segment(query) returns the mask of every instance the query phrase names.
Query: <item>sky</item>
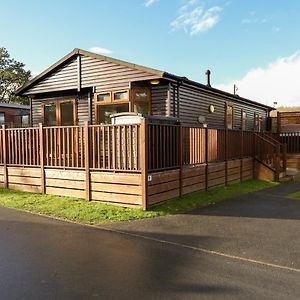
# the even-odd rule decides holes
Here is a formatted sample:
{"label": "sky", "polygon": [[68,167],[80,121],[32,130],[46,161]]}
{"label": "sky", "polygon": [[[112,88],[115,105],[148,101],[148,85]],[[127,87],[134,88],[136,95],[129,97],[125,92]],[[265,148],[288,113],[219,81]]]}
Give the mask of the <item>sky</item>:
{"label": "sky", "polygon": [[75,48],[80,48],[176,74],[205,84],[205,70],[210,69],[212,73],[212,86],[232,92],[233,84],[237,84],[239,95],[273,106],[274,100],[280,106],[300,106],[300,0],[250,0],[97,0],[38,0],[0,0],[0,47],[5,47],[15,59],[24,63],[33,74],[37,74],[51,65]]}

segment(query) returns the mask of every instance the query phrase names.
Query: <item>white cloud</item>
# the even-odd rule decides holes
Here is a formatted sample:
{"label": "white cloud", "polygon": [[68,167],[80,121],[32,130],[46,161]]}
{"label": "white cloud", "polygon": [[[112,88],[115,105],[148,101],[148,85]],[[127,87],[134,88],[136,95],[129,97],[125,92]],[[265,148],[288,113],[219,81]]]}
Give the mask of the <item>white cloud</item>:
{"label": "white cloud", "polygon": [[170,26],[171,26],[172,30],[178,30],[182,29],[188,33],[192,36],[206,31],[210,29],[216,25],[220,20],[220,13],[222,10],[222,8],[218,6],[214,6],[207,9],[205,9],[203,5],[199,5],[197,0],[189,0],[181,7],[178,12],[178,16],[175,20],[171,22]]}
{"label": "white cloud", "polygon": [[154,4],[160,0],[147,0],[144,2],[144,6],[147,7],[149,7],[153,5]]}
{"label": "white cloud", "polygon": [[31,71],[31,75],[30,79],[32,79],[37,76],[42,72],[39,71]]}
{"label": "white cloud", "polygon": [[272,106],[274,101],[278,102],[278,106],[300,106],[300,87],[299,83],[300,73],[300,51],[299,51],[288,57],[278,58],[275,62],[271,63],[265,68],[258,68],[250,70],[243,78],[234,80],[228,84],[221,84],[216,86],[217,88],[233,93],[233,83],[237,84],[238,88],[238,93],[240,96],[255,100],[262,103]]}
{"label": "white cloud", "polygon": [[100,47],[93,47],[89,49],[89,51],[94,53],[108,55],[106,54],[111,54],[113,51],[112,50]]}

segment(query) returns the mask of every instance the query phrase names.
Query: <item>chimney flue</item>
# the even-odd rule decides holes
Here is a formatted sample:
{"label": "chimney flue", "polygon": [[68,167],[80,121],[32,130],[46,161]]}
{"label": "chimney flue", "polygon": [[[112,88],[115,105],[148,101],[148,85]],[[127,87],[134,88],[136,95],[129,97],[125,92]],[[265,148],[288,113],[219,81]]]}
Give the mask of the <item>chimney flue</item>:
{"label": "chimney flue", "polygon": [[211,87],[210,77],[211,73],[212,72],[208,69],[205,74],[207,77],[207,86],[210,87]]}

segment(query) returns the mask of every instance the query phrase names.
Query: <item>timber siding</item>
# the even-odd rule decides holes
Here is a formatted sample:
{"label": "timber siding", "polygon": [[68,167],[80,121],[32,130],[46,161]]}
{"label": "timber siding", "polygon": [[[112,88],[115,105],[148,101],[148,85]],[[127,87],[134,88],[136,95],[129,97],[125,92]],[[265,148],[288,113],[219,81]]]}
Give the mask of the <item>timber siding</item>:
{"label": "timber siding", "polygon": [[[179,118],[183,124],[200,125],[197,119],[201,116],[206,118],[206,122],[210,128],[225,128],[225,104],[234,105],[234,129],[241,129],[241,116],[242,110],[247,113],[246,130],[253,130],[255,112],[262,117],[262,130],[267,130],[267,120],[271,107],[200,84],[185,77],[180,77],[172,74],[99,55],[78,49],[74,49],[73,51],[18,90],[17,94],[21,96],[29,96],[32,100],[32,122],[34,126],[42,122],[42,103],[46,101],[59,100],[77,99],[78,122],[79,126],[88,120],[95,124],[95,109],[93,101],[94,93],[110,91],[118,91],[135,87],[151,88],[151,115],[173,116]],[[159,80],[159,85],[153,85],[149,83],[153,79]],[[214,105],[215,113],[209,113],[209,105]]]}
{"label": "timber siding", "polygon": [[61,68],[56,71],[38,83],[28,90],[26,94],[37,94],[41,93],[68,90],[77,89],[77,59],[75,58],[68,62]]}
{"label": "timber siding", "polygon": [[151,101],[151,114],[153,115],[160,116],[158,115],[164,116],[169,115],[171,111],[171,109],[168,104],[169,100],[169,85],[164,85],[162,86],[153,86],[151,89],[151,96],[152,94]]}
{"label": "timber siding", "polygon": [[125,89],[129,88],[130,82],[134,81],[149,80],[156,78],[158,76],[149,73],[118,64],[94,58],[93,57],[81,56],[81,87],[84,88],[95,86],[97,92],[109,90],[114,90]]}
{"label": "timber siding", "polygon": [[[260,107],[244,103],[238,97],[228,97],[212,92],[204,91],[197,87],[188,84],[184,84],[179,87],[180,100],[179,111],[179,115],[175,112],[182,122],[188,124],[193,124],[198,123],[198,116],[205,116],[209,128],[224,128],[225,120],[225,104],[227,103],[234,106],[234,129],[241,129],[241,110],[245,111],[247,114],[246,130],[253,130],[254,124],[254,114],[257,113],[261,115],[263,120],[262,125],[263,130],[266,130],[267,126],[267,119],[268,113],[267,109],[261,108]],[[215,108],[215,113],[209,113],[209,105],[213,105]]]}

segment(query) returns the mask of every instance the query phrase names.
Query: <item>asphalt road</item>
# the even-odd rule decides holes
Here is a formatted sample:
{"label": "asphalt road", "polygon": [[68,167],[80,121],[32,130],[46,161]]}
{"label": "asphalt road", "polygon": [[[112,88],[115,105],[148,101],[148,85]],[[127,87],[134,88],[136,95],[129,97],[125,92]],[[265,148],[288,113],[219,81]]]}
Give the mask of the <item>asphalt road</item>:
{"label": "asphalt road", "polygon": [[285,198],[286,193],[300,189],[300,185],[295,183],[248,195],[187,214],[167,217],[108,225],[102,228],[96,228],[64,222],[0,207],[0,299],[155,299],[300,299],[300,202]]}

